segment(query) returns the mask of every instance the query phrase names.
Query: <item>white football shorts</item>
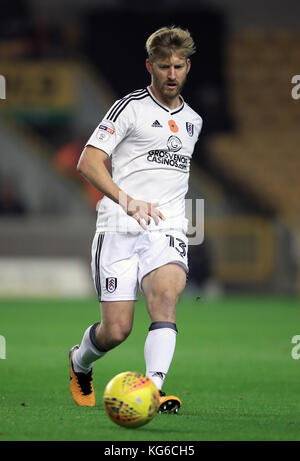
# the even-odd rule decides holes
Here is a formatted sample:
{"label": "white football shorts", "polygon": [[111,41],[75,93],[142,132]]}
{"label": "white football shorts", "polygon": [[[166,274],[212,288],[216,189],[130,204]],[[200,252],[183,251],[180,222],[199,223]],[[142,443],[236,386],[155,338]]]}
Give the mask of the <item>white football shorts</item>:
{"label": "white football shorts", "polygon": [[169,263],[176,263],[180,265],[188,272],[188,263],[187,259],[188,247],[188,240],[185,234],[179,231],[171,231],[163,231],[135,233],[96,232],[92,245],[92,261],[91,263],[92,275],[99,301],[117,301],[136,300],[137,289],[139,285],[142,292],[141,284],[143,277],[151,271]]}

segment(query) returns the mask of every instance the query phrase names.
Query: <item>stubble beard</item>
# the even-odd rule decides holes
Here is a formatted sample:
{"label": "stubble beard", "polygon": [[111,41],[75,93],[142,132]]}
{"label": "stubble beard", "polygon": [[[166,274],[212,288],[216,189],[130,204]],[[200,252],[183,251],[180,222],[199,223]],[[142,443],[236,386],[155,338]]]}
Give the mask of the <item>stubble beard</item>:
{"label": "stubble beard", "polygon": [[166,82],[159,84],[155,78],[153,78],[153,85],[156,90],[159,94],[162,100],[163,100],[167,103],[169,103],[173,101],[179,97],[186,82],[187,76],[186,76],[183,81],[179,85],[177,82],[177,86],[173,89],[170,89],[166,86]]}

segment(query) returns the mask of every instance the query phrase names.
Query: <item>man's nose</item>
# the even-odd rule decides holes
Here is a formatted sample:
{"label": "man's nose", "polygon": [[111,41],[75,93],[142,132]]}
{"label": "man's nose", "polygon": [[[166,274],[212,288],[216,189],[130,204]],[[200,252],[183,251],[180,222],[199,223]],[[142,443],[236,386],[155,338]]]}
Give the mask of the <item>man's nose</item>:
{"label": "man's nose", "polygon": [[168,78],[172,80],[176,79],[175,69],[174,67],[170,67],[169,69]]}

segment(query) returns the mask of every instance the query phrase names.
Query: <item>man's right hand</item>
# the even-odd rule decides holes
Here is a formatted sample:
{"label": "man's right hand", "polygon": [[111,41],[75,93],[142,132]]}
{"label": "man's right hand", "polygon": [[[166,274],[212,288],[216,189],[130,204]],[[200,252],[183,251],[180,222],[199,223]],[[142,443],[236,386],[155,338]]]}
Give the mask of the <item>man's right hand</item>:
{"label": "man's right hand", "polygon": [[147,225],[149,225],[151,221],[151,217],[157,226],[159,223],[160,219],[165,220],[165,218],[161,211],[157,209],[158,203],[147,202],[140,200],[136,200],[128,197],[127,204],[127,209],[125,210],[128,215],[135,219],[144,230],[147,230]]}

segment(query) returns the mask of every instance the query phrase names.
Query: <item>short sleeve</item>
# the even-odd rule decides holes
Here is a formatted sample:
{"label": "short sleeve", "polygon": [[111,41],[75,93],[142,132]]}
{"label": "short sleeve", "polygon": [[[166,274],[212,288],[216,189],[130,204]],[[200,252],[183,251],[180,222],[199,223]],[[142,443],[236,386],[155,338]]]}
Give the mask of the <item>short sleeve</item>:
{"label": "short sleeve", "polygon": [[200,134],[202,130],[203,125],[203,121],[202,117],[198,115],[197,124],[196,123],[197,129],[197,141],[199,138]]}
{"label": "short sleeve", "polygon": [[112,111],[119,101],[117,101],[109,110],[102,120],[100,124],[96,128],[87,142],[86,146],[90,145],[100,149],[107,153],[110,156],[116,147],[129,133],[133,125],[134,119],[133,121],[134,116],[132,111],[130,109],[130,105],[123,110],[118,117],[116,121],[112,121],[109,116]]}

